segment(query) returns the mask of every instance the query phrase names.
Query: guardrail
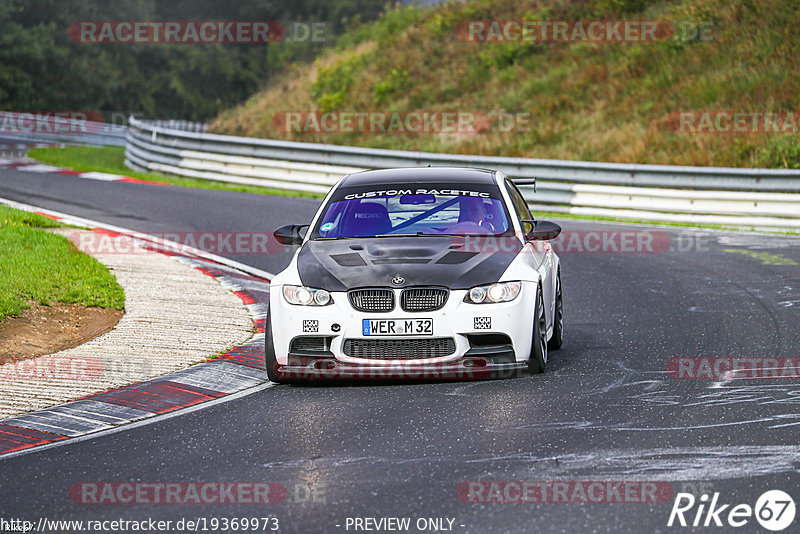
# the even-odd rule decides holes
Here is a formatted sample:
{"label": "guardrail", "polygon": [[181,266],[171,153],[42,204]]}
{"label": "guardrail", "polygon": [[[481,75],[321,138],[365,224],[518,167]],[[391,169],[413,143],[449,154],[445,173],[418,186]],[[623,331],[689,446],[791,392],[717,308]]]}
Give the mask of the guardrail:
{"label": "guardrail", "polygon": [[125,163],[135,170],[159,172],[187,177],[312,192],[324,193],[344,174],[366,169],[435,165],[482,167],[496,169],[512,177],[537,179],[537,188],[522,186],[523,193],[533,209],[593,216],[609,216],[619,218],[773,228],[800,229],[800,170],[751,169],[621,164],[398,151],[209,134],[197,123],[148,122],[130,118]]}
{"label": "guardrail", "polygon": [[59,144],[57,143],[103,146],[125,146],[128,128],[124,126],[60,116],[34,113],[0,111],[0,137],[13,140]]}

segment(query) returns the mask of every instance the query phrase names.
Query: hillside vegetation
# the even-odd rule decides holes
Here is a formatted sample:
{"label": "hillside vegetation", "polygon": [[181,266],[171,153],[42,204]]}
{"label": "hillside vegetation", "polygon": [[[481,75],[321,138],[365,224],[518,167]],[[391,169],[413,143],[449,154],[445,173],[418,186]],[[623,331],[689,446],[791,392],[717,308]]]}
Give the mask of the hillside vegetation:
{"label": "hillside vegetation", "polygon": [[[780,132],[692,133],[676,131],[679,111],[800,112],[800,2],[793,0],[678,0],[654,2],[643,0],[484,0],[466,3],[456,2],[434,8],[396,7],[386,12],[378,21],[352,28],[311,64],[297,64],[238,107],[221,114],[212,125],[212,131],[228,134],[399,149],[597,161],[753,167],[800,167],[800,135]],[[495,122],[479,126],[477,133],[403,133],[287,131],[279,118],[287,111],[332,111],[340,112],[434,110],[516,114],[529,120],[505,131]],[[542,21],[607,20],[656,20],[675,29],[675,34],[650,42],[469,42],[457,36],[465,21],[486,19]]]}

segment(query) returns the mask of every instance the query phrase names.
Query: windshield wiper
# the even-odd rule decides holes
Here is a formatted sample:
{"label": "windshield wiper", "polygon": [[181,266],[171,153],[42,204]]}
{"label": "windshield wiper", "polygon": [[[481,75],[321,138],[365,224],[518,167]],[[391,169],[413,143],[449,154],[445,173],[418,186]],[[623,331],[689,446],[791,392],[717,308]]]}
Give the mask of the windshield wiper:
{"label": "windshield wiper", "polygon": [[380,238],[387,237],[436,237],[445,234],[432,233],[428,233],[420,231],[414,234],[408,233],[398,233],[378,234],[372,237]]}
{"label": "windshield wiper", "polygon": [[488,234],[466,233],[457,233],[459,234],[451,233],[443,233],[441,234],[437,234],[435,235],[454,237],[500,237],[506,235],[502,233],[500,234]]}
{"label": "windshield wiper", "polygon": [[417,232],[419,233],[414,234],[408,233],[400,233],[396,234],[392,233],[384,234],[377,234],[371,237],[379,238],[390,237],[418,237],[421,233]]}
{"label": "windshield wiper", "polygon": [[326,237],[320,237],[312,239],[312,241],[332,240],[355,239],[389,238],[392,237],[435,237],[445,235],[451,235],[449,234],[440,234],[426,233],[421,231],[416,233],[392,233],[361,236],[348,236]]}

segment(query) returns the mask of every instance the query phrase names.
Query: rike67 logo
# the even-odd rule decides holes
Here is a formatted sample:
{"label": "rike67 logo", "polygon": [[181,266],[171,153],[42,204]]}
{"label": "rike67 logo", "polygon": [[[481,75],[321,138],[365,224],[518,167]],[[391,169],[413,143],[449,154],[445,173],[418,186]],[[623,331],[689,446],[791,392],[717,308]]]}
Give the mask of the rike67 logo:
{"label": "rike67 logo", "polygon": [[790,495],[780,490],[770,490],[762,494],[757,500],[754,506],[744,503],[737,504],[721,503],[719,493],[715,492],[712,497],[705,493],[698,499],[691,493],[677,493],[668,521],[667,526],[718,527],[729,527],[738,528],[749,524],[754,517],[761,527],[771,531],[782,531],[793,523],[795,516],[795,503]]}

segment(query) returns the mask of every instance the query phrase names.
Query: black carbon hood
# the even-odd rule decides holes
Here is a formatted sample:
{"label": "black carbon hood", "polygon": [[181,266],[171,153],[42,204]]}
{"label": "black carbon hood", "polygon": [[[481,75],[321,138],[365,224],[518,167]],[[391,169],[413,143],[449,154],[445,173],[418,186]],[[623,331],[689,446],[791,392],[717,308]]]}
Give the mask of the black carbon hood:
{"label": "black carbon hood", "polygon": [[453,289],[468,289],[476,285],[497,281],[522,248],[517,239],[487,237],[475,238],[442,237],[411,237],[360,239],[312,240],[304,244],[297,259],[298,272],[303,285],[333,291],[344,291],[360,287],[393,287],[391,280],[398,275],[405,280],[401,286],[443,286]]}

